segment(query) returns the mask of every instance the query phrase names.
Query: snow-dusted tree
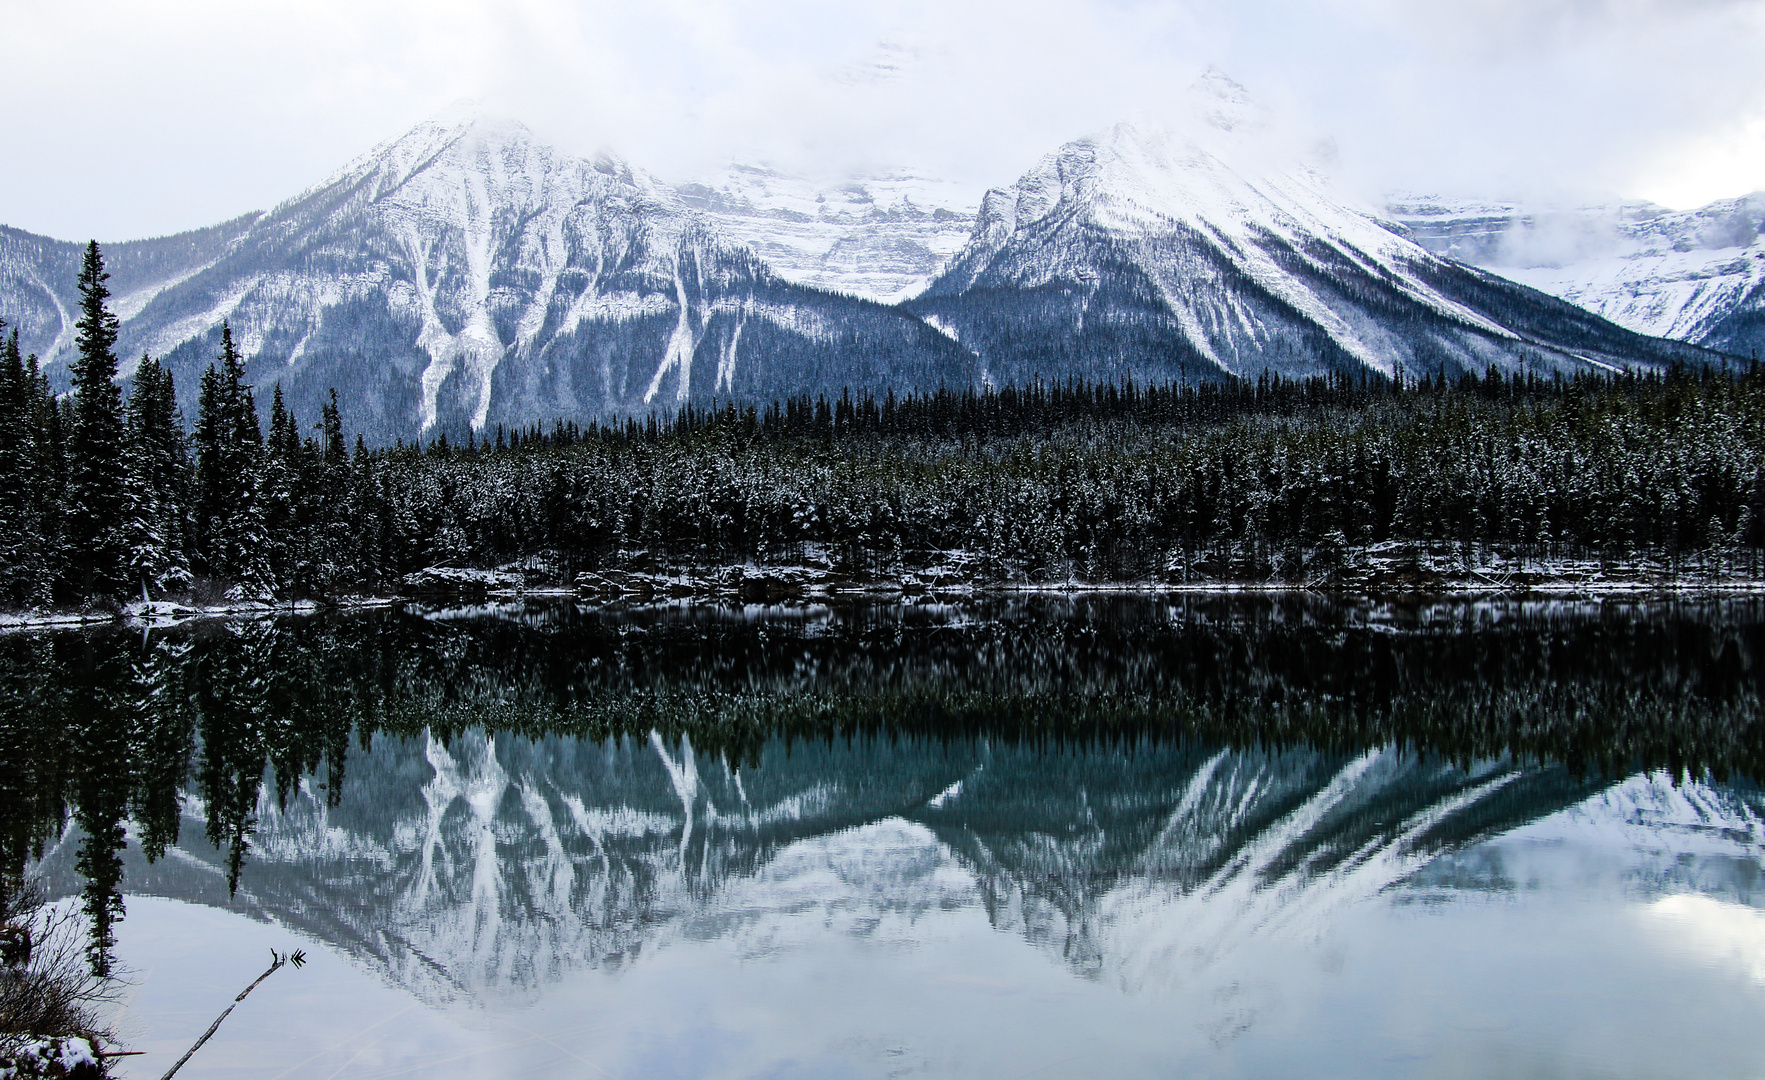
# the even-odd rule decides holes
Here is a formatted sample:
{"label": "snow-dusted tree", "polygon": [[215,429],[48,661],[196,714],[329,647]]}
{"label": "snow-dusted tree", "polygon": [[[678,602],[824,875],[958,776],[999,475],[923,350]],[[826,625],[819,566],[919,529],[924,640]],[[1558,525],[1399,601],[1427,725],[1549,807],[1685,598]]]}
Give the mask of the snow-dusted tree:
{"label": "snow-dusted tree", "polygon": [[321,412],[322,441],[318,461],[310,464],[306,484],[312,509],[310,528],[313,534],[315,548],[314,585],[326,594],[340,589],[359,589],[358,569],[363,538],[357,530],[355,516],[360,500],[347,446],[336,391],[332,388]]}
{"label": "snow-dusted tree", "polygon": [[35,373],[34,356],[29,364],[20,356],[16,329],[0,343],[0,606],[19,608],[47,604],[52,577],[45,531],[52,521],[47,515],[51,493],[41,453],[44,433],[39,428],[51,406]]}
{"label": "snow-dusted tree", "polygon": [[211,364],[201,379],[195,436],[196,460],[196,490],[194,502],[195,560],[199,571],[246,596],[266,596],[272,593],[273,579],[267,559],[268,540],[262,501],[263,440],[251,388],[243,382],[243,362],[227,324],[223,323],[220,367]]}
{"label": "snow-dusted tree", "polygon": [[120,598],[129,588],[123,528],[126,470],[124,455],[125,425],[114,350],[119,323],[105,306],[110,293],[104,283],[108,278],[97,242],[88,244],[78,279],[81,315],[76,322],[77,355],[70,365],[74,425],[69,433],[69,584],[75,602]]}
{"label": "snow-dusted tree", "polygon": [[297,508],[300,497],[300,443],[296,421],[285,405],[281,385],[279,381],[273,388],[269,430],[262,461],[260,489],[267,546],[265,556],[274,580],[286,590],[301,574],[305,545]]}
{"label": "snow-dusted tree", "polygon": [[190,474],[182,419],[177,408],[171,371],[152,358],[144,355],[134,375],[128,410],[128,481],[125,505],[124,532],[131,585],[145,599],[187,589],[192,581],[188,552]]}

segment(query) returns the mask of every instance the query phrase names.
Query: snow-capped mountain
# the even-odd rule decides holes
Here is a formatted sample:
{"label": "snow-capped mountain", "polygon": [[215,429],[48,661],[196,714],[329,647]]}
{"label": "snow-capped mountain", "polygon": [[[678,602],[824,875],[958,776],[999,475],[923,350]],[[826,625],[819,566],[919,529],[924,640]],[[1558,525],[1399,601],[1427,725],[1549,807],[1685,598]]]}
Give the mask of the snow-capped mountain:
{"label": "snow-capped mountain", "polygon": [[1160,379],[1276,371],[1292,375],[1369,369],[1383,373],[1507,369],[1564,370],[1642,366],[1704,359],[1695,350],[1647,339],[1501,277],[1437,257],[1336,196],[1318,170],[1288,163],[1259,131],[1267,120],[1237,85],[1213,73],[1196,86],[1193,122],[1183,130],[1126,125],[1068,144],[1035,165],[1012,187],[987,193],[972,240],[924,294],[905,305],[976,351],[991,378],[1002,382],[1072,375]]}
{"label": "snow-capped mountain", "polygon": [[749,244],[780,277],[801,284],[893,304],[921,292],[969,238],[974,222],[974,208],[957,185],[906,172],[852,177],[841,183],[821,185],[762,166],[737,163],[702,183],[683,185],[678,189],[685,203],[713,218],[726,234]]}
{"label": "snow-capped mountain", "polygon": [[1481,266],[1516,281],[1567,300],[1639,333],[1682,340],[1748,357],[1765,343],[1765,191],[1687,211],[1672,211],[1652,203],[1634,202],[1564,208],[1534,208],[1512,203],[1483,203],[1414,195],[1394,196],[1387,212],[1418,243],[1436,253]]}
{"label": "snow-capped mountain", "polygon": [[[240,227],[142,244],[185,256],[158,258],[155,273],[119,282],[123,356],[149,352],[170,362],[184,397],[193,397],[197,374],[215,354],[221,320],[229,319],[257,386],[281,381],[301,414],[314,415],[325,388],[336,386],[347,403],[349,422],[378,439],[622,413],[717,396],[761,398],[847,386],[967,384],[973,376],[966,353],[903,312],[791,284],[656,179],[611,156],[588,161],[557,152],[516,122],[469,117],[427,122],[352,162],[325,181]],[[26,346],[54,364],[68,357],[74,247],[13,234],[7,262],[14,290],[22,283],[36,301],[6,305],[38,313],[24,321]]]}
{"label": "snow-capped mountain", "polygon": [[[800,393],[925,389],[1068,378],[1208,381],[1228,374],[1356,372],[1613,369],[1711,361],[1712,352],[1636,334],[1564,301],[1426,250],[1385,219],[1339,200],[1321,174],[1280,151],[1269,113],[1217,72],[1199,83],[1184,132],[1128,125],[1063,146],[1008,188],[991,191],[971,221],[955,186],[900,172],[827,187],[755,167],[733,167],[708,183],[675,188],[614,157],[576,158],[546,145],[518,123],[467,115],[422,123],[276,208],[192,233],[106,247],[125,367],[145,352],[170,363],[187,413],[228,320],[261,394],[278,382],[298,415],[311,419],[329,387],[341,392],[347,426],[377,441],[646,412],[715,397],[761,403]],[[1717,247],[1751,208],[1699,225],[1705,246],[1659,252],[1659,267],[1685,265],[1680,306],[1703,319],[1623,322],[1741,352],[1759,331],[1758,252]],[[0,228],[0,312],[58,381],[72,352],[79,245]]]}

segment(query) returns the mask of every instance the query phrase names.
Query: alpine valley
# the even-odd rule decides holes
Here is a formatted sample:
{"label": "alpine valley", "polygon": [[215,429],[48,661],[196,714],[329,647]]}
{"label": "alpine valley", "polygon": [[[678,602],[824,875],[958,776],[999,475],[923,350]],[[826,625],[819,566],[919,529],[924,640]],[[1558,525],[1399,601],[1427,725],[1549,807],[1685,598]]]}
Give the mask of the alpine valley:
{"label": "alpine valley", "polygon": [[[1563,299],[1427,249],[1433,236],[1342,201],[1317,170],[1266,154],[1265,115],[1237,85],[1213,73],[1195,87],[1192,121],[1175,129],[1126,125],[1063,146],[971,211],[944,185],[901,172],[823,188],[753,165],[731,167],[708,182],[674,187],[611,155],[580,159],[551,148],[520,124],[469,113],[423,122],[273,209],[177,236],[105,245],[125,376],[143,353],[168,364],[187,416],[226,321],[247,360],[247,380],[263,389],[278,382],[296,414],[313,417],[330,387],[341,392],[349,426],[378,444],[565,420],[600,420],[719,400],[763,403],[798,394],[926,390],[1051,380],[1215,381],[1228,376],[1348,374],[1650,370],[1718,361],[1746,335],[1660,320],[1637,320],[1540,279]],[[57,385],[67,385],[81,246],[0,226],[0,312]]]}

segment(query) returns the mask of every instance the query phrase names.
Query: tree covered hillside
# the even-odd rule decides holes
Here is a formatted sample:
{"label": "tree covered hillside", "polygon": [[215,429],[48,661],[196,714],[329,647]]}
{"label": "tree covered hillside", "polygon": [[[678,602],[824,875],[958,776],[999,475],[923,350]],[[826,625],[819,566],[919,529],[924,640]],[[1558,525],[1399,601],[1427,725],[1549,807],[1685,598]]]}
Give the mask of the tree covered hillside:
{"label": "tree covered hillside", "polygon": [[146,358],[123,404],[105,327],[102,267],[93,248],[83,281],[80,382],[59,400],[11,338],[0,366],[0,602],[9,608],[112,606],[134,598],[324,598],[393,592],[424,568],[505,569],[517,582],[571,586],[581,574],[625,570],[671,573],[732,566],[808,566],[826,588],[1004,584],[1245,581],[1352,585],[1363,553],[1499,549],[1514,559],[1650,559],[1667,575],[1694,561],[1756,576],[1765,542],[1765,379],[1758,371],[1562,377],[1500,374],[1394,383],[1375,376],[1244,380],[1202,386],[1066,383],[906,396],[795,397],[762,409],[688,407],[641,423],[497,430],[489,441],[350,449],[343,412],[333,397],[309,430],[271,386],[267,432],[229,333],[203,378],[189,436],[167,370]]}

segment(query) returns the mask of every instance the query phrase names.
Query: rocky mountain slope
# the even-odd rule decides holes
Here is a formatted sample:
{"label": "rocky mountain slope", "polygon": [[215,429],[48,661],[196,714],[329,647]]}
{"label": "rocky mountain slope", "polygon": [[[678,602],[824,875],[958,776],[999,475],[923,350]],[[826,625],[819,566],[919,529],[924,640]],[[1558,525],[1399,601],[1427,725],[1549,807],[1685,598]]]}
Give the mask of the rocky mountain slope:
{"label": "rocky mountain slope", "polygon": [[924,294],[904,305],[976,351],[989,377],[999,382],[1068,377],[1158,379],[1332,371],[1422,372],[1502,369],[1576,371],[1703,361],[1699,351],[1634,334],[1557,299],[1429,252],[1333,194],[1318,171],[1286,165],[1257,133],[1265,118],[1240,88],[1215,74],[1196,87],[1196,122],[1181,131],[1126,125],[1069,144],[1040,161],[1012,187],[987,193],[972,240]]}
{"label": "rocky mountain slope", "polygon": [[749,244],[779,276],[794,282],[885,303],[897,303],[922,291],[970,237],[975,211],[955,185],[905,172],[852,178],[840,184],[822,185],[761,166],[736,164],[704,182],[679,186],[682,200],[714,220],[725,234]]}
{"label": "rocky mountain slope", "polygon": [[1391,198],[1387,212],[1414,240],[1435,253],[1474,264],[1576,304],[1639,333],[1682,340],[1748,357],[1765,343],[1765,191],[1687,211],[1673,211],[1651,203],[1638,202],[1565,208],[1539,208],[1510,203],[1480,203],[1410,195]]}
{"label": "rocky mountain slope", "polygon": [[[568,418],[604,417],[719,396],[758,399],[851,386],[967,384],[974,376],[969,355],[909,315],[872,303],[805,288],[778,277],[745,244],[728,238],[670,188],[618,159],[575,159],[549,148],[518,123],[470,118],[429,122],[359,158],[325,181],[263,215],[214,230],[118,248],[118,270],[138,260],[145,269],[117,274],[122,355],[155,354],[170,363],[189,411],[199,373],[216,352],[220,322],[229,320],[248,362],[247,377],[261,387],[280,381],[300,414],[315,415],[326,387],[341,391],[350,423],[380,441]],[[12,234],[6,254],[9,278],[27,293],[24,346],[56,365],[69,356],[73,246]]]}
{"label": "rocky mountain slope", "polygon": [[[20,333],[21,347],[51,365],[65,362],[72,354],[78,294],[74,287],[85,245],[53,239],[0,224],[0,317]],[[161,238],[104,245],[111,295],[110,309],[123,320],[133,320],[158,294],[217,262],[263,215],[254,213],[208,228]]]}

